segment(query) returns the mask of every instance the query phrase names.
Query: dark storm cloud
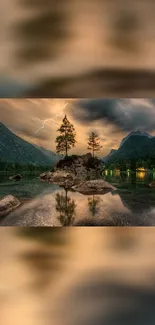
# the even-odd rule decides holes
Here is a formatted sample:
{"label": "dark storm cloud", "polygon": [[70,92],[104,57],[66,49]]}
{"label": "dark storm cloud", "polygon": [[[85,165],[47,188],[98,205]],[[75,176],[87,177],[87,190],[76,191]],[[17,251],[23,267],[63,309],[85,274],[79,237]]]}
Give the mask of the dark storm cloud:
{"label": "dark storm cloud", "polygon": [[80,100],[76,103],[76,107],[70,109],[70,113],[72,114],[75,119],[79,120],[82,124],[88,123],[92,123],[95,121],[103,122],[101,121],[107,122],[120,129],[120,130],[129,132],[133,130],[150,131],[155,130],[155,100],[153,99],[95,99],[87,100]]}

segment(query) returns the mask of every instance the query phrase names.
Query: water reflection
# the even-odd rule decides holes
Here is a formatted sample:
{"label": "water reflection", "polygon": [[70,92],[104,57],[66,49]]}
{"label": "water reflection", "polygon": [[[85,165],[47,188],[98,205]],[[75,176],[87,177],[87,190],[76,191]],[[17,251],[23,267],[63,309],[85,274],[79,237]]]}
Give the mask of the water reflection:
{"label": "water reflection", "polygon": [[[86,195],[60,188],[51,184],[43,183],[38,180],[36,182],[40,194],[31,200],[23,201],[23,204],[15,211],[11,213],[0,222],[0,226],[38,226],[52,226],[54,227],[78,225],[94,225],[98,224],[104,226],[112,225],[115,226],[126,226],[130,225],[134,226],[149,225],[155,225],[155,190],[149,188],[143,185],[150,183],[153,178],[153,171],[142,171],[132,172],[128,170],[127,172],[120,172],[120,177],[116,171],[110,172],[105,172],[103,178],[117,188],[116,194],[110,192],[103,195]],[[42,184],[47,186],[42,188]],[[8,189],[10,192],[10,187]],[[18,189],[20,192],[20,187]]]}
{"label": "water reflection", "polygon": [[138,183],[136,182],[140,181],[150,181],[155,179],[155,171],[153,170],[148,170],[148,171],[144,168],[138,168],[136,171],[132,171],[128,169],[127,171],[121,171],[118,169],[111,171],[113,170],[106,170],[104,171],[104,175],[105,179],[110,181],[117,180],[115,181],[124,180],[128,179],[132,184]]}
{"label": "water reflection", "polygon": [[146,175],[146,171],[137,171],[136,174],[136,178],[144,180],[142,179],[145,179]]}
{"label": "water reflection", "polygon": [[118,168],[116,171],[116,176],[119,177],[120,177],[120,170]]}
{"label": "water reflection", "polygon": [[93,217],[97,214],[99,207],[99,205],[101,198],[94,195],[93,194],[92,198],[88,197],[88,201],[89,209]]}
{"label": "water reflection", "polygon": [[131,184],[135,185],[136,187],[136,182],[137,180],[136,176],[136,172],[131,172]]}
{"label": "water reflection", "polygon": [[76,206],[75,201],[68,196],[68,190],[64,188],[65,194],[61,193],[57,193],[56,196],[56,211],[60,212],[59,219],[62,226],[69,226],[73,223],[74,219],[75,211]]}

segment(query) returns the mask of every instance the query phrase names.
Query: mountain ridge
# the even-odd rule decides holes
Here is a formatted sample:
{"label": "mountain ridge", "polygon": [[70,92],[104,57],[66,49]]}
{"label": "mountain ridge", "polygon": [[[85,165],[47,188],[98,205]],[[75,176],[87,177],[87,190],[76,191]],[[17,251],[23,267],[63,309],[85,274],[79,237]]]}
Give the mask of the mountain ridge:
{"label": "mountain ridge", "polygon": [[117,150],[113,149],[110,152],[106,157],[103,157],[102,161],[106,163],[111,163],[123,159],[121,160],[133,159],[137,158],[138,159],[145,159],[148,157],[152,158],[155,157],[155,137],[149,134],[149,133],[137,131],[134,131],[130,133],[124,138],[123,138],[118,149]]}
{"label": "mountain ridge", "polygon": [[[36,166],[53,165],[62,158],[58,155],[57,154],[42,147],[42,148],[35,145],[21,138],[15,134],[7,127],[1,122],[0,123],[0,161],[2,162],[17,163],[23,165],[31,164]],[[47,154],[47,150],[48,152],[50,154]]]}
{"label": "mountain ridge", "polygon": [[137,131],[133,131],[131,132],[127,135],[127,136],[122,139],[120,146],[130,137],[133,136],[145,136],[151,138],[153,138],[153,136],[146,132]]}

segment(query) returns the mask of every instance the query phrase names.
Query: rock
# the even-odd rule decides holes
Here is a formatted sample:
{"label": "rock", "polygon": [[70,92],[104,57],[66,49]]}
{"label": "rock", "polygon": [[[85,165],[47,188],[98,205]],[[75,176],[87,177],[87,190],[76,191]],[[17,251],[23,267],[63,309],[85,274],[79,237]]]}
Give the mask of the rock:
{"label": "rock", "polygon": [[77,156],[77,155],[66,157],[58,162],[54,168],[54,171],[46,172],[40,175],[40,179],[44,181],[46,181],[57,184],[57,185],[62,186],[69,188],[76,184],[77,184],[77,179],[80,178],[80,183],[82,179],[86,179],[86,177],[90,175],[91,177],[92,170],[95,174],[95,178],[97,178],[98,171],[100,174],[100,170],[102,170],[102,162],[97,158],[93,158],[90,152],[88,154],[81,156]]}
{"label": "rock", "polygon": [[116,188],[107,182],[103,180],[99,179],[98,180],[94,180],[86,181],[83,182],[78,185],[73,186],[72,189],[79,192],[83,194],[103,194],[108,192],[111,191],[117,190]]}
{"label": "rock", "polygon": [[72,174],[63,170],[57,170],[54,172],[49,172],[41,174],[40,177],[43,180],[50,182],[50,183],[54,183],[60,186],[65,186],[63,187],[69,188],[73,186],[74,184],[74,180],[75,176]]}
{"label": "rock", "polygon": [[9,213],[15,209],[20,205],[20,201],[15,197],[11,195],[7,195],[9,196],[6,196],[1,199],[0,200],[0,217],[4,217],[5,216]]}
{"label": "rock", "polygon": [[58,162],[55,168],[56,170],[58,169],[65,170],[72,173],[76,175],[80,174],[87,175],[88,172],[92,170],[93,172],[93,170],[97,172],[100,171],[98,172],[102,171],[103,167],[102,161],[95,157],[94,159],[90,153],[87,154],[82,156],[72,156],[66,157]]}
{"label": "rock", "polygon": [[16,181],[23,179],[23,177],[19,174],[11,176],[8,178],[11,180],[18,180]]}
{"label": "rock", "polygon": [[87,164],[91,158],[93,158],[91,153],[88,153],[84,155],[83,154],[82,159],[83,159],[85,164]]}
{"label": "rock", "polygon": [[47,180],[51,178],[53,173],[51,172],[45,172],[41,174],[40,177],[41,180]]}
{"label": "rock", "polygon": [[146,184],[147,187],[151,188],[155,188],[155,181],[151,182],[150,184]]}

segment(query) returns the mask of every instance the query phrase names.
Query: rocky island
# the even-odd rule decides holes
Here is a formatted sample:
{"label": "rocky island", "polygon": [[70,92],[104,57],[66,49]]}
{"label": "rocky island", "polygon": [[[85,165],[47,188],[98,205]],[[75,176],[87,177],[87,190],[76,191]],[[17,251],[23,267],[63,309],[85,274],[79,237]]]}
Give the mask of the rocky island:
{"label": "rocky island", "polygon": [[97,158],[92,157],[91,153],[88,153],[88,154],[80,156],[72,156],[66,157],[58,162],[55,166],[53,170],[54,171],[49,171],[41,174],[40,177],[41,180],[46,181],[57,184],[57,185],[66,187],[70,188],[74,185],[76,185],[82,181],[83,180],[88,178],[90,179],[95,177],[100,178],[102,174],[103,170],[103,166],[102,161]]}
{"label": "rocky island", "polygon": [[109,191],[113,191],[117,189],[107,182],[102,179],[101,180],[101,176],[103,171],[103,165],[101,161],[97,158],[92,157],[91,153],[81,156],[75,156],[67,157],[57,163],[53,171],[49,171],[44,173],[40,175],[40,179],[47,182],[54,183],[65,188],[71,189],[79,192],[83,194],[104,194]]}

